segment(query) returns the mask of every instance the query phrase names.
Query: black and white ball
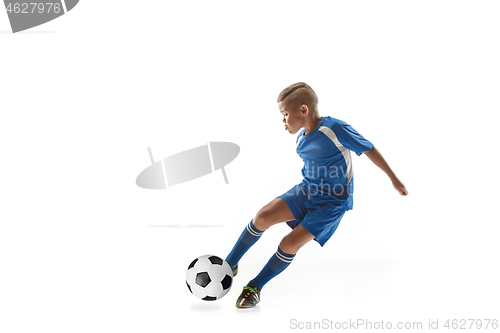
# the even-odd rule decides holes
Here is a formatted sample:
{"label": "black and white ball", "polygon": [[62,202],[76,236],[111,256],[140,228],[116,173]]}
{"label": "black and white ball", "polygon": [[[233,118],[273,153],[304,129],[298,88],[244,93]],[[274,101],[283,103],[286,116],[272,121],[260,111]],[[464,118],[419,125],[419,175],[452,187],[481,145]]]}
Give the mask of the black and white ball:
{"label": "black and white ball", "polygon": [[192,261],[187,270],[186,275],[186,281],[188,289],[192,294],[201,299],[207,301],[211,301],[219,299],[226,295],[229,291],[232,285],[232,270],[229,264],[218,256],[212,255],[205,255],[199,257]]}

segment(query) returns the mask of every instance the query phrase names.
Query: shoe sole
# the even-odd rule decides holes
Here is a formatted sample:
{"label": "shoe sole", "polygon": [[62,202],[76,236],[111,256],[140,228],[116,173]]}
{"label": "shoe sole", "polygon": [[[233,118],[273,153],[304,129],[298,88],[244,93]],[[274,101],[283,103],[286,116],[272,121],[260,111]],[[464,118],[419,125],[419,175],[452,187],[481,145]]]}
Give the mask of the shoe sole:
{"label": "shoe sole", "polygon": [[239,305],[238,302],[235,306],[238,308],[253,308],[257,305],[241,305],[242,302],[241,301]]}

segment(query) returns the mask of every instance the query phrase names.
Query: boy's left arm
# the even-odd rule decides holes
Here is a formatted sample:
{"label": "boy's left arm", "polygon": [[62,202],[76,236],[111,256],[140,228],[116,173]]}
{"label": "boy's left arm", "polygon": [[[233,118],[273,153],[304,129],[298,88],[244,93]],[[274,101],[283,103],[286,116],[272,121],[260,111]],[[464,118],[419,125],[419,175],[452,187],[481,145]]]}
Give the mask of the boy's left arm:
{"label": "boy's left arm", "polygon": [[388,175],[392,182],[394,187],[399,191],[401,195],[406,196],[408,192],[403,184],[399,180],[389,166],[379,151],[374,147],[368,152],[364,152],[365,155],[376,165]]}

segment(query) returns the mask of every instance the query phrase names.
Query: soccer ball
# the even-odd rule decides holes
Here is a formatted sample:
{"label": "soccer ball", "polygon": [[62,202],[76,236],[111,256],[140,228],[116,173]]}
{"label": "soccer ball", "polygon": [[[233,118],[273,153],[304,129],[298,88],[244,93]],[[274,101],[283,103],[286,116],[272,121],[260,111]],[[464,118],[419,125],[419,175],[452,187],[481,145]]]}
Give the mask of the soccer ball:
{"label": "soccer ball", "polygon": [[231,287],[233,278],[232,275],[232,270],[229,264],[218,256],[210,255],[205,255],[199,257],[192,261],[187,270],[186,275],[186,281],[188,289],[192,294],[201,299],[207,301],[213,301],[221,298],[228,293]]}

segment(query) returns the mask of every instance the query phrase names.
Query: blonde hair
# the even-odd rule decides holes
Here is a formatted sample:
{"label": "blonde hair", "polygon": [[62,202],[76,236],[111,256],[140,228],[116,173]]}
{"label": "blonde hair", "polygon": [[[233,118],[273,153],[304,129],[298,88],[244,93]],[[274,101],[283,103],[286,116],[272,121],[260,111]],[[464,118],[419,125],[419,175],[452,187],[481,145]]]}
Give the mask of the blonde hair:
{"label": "blonde hair", "polygon": [[307,84],[303,82],[299,82],[293,84],[282,90],[278,97],[277,101],[278,103],[286,100],[286,102],[297,108],[304,104],[313,109],[317,111],[318,99],[316,94],[312,88]]}

